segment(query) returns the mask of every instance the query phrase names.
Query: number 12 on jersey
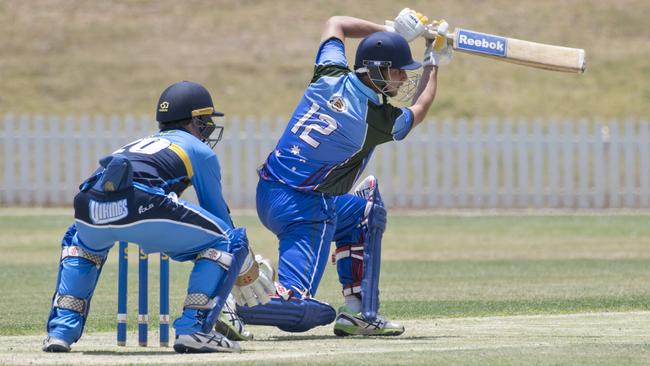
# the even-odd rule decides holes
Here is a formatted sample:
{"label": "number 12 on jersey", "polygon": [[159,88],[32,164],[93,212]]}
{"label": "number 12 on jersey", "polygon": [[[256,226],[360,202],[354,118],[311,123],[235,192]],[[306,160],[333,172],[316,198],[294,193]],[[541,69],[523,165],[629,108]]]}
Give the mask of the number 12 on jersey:
{"label": "number 12 on jersey", "polygon": [[[333,131],[337,129],[338,125],[335,119],[330,116],[323,113],[317,113],[320,108],[316,103],[312,103],[311,107],[308,112],[301,117],[292,128],[290,132],[296,134],[302,126],[304,129],[299,138],[301,139],[311,146],[316,148],[321,144],[308,134],[312,131],[314,131],[323,135],[330,135]],[[323,126],[316,122],[305,124],[306,121],[310,119],[315,114],[319,121],[325,122],[328,126]]]}

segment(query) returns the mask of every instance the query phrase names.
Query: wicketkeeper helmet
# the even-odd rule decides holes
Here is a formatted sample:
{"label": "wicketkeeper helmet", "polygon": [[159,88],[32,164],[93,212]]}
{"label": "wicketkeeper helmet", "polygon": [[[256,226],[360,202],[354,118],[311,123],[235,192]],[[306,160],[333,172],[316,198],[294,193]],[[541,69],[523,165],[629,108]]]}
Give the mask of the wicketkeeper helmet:
{"label": "wicketkeeper helmet", "polygon": [[[162,93],[159,99],[157,107],[156,119],[163,127],[166,124],[187,120],[192,120],[199,128],[202,140],[212,147],[220,140],[224,127],[215,125],[211,118],[214,116],[224,116],[222,112],[215,111],[212,99],[207,89],[200,84],[188,81],[182,81],[173,84],[166,88]],[[220,129],[218,137],[214,139],[210,139],[210,135],[218,128]]]}

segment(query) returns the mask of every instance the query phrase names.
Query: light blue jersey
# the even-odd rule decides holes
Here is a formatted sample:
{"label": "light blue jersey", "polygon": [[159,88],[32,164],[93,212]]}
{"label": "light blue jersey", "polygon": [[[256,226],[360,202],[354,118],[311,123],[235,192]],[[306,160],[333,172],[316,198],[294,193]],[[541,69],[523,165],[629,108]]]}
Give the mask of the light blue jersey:
{"label": "light blue jersey", "polygon": [[232,228],[233,226],[227,205],[222,195],[220,164],[216,155],[208,146],[186,131],[178,129],[164,131],[132,142],[114,152],[127,157],[133,166],[134,174],[134,181],[153,188],[162,188],[165,194],[173,192],[180,196],[185,189],[191,185],[194,187],[200,206],[224,221]]}
{"label": "light blue jersey", "polygon": [[335,37],[322,43],[317,54],[314,74],[310,84],[293,114],[280,140],[259,172],[261,179],[280,182],[300,191],[314,191],[326,194],[339,195],[348,193],[363,170],[377,145],[393,140],[401,140],[407,135],[413,124],[413,115],[409,108],[399,108],[381,102],[376,92],[365,85],[348,67],[343,42]]}

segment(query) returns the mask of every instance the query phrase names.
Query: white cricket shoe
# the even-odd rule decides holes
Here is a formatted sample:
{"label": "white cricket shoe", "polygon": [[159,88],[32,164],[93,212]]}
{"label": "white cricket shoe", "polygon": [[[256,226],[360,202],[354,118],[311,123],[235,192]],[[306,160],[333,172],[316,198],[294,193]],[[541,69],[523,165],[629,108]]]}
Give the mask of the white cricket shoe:
{"label": "white cricket shoe", "polygon": [[69,344],[65,341],[61,339],[49,336],[43,341],[42,351],[47,352],[69,352],[71,349]]}
{"label": "white cricket shoe", "polygon": [[223,335],[213,330],[209,333],[198,332],[187,335],[177,335],[173,348],[177,353],[202,353],[225,352],[240,352],[241,350],[238,342],[230,340]]}
{"label": "white cricket shoe", "polygon": [[373,322],[369,322],[363,318],[362,313],[353,313],[346,305],[339,308],[339,313],[335,320],[334,333],[338,336],[363,335],[366,336],[397,336],[402,334],[405,330],[404,326],[390,321],[379,315],[377,317]]}

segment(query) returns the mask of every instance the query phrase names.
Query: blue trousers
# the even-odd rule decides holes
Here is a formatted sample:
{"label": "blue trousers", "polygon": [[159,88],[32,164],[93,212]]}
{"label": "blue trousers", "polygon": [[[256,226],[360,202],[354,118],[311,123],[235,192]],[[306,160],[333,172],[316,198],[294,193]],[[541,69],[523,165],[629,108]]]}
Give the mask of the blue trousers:
{"label": "blue trousers", "polygon": [[[91,190],[79,193],[75,198],[75,223],[68,230],[62,241],[62,247],[77,246],[89,253],[105,258],[116,241],[125,241],[138,244],[146,253],[164,252],[176,261],[193,260],[203,249],[212,248],[224,251],[230,251],[229,233],[231,229],[225,222],[197,205],[169,196],[154,194],[135,189],[119,195],[109,195]],[[100,268],[86,258],[66,257],[61,262],[55,291],[60,295],[70,295],[86,301],[88,307],[100,273]],[[84,314],[66,309],[53,307],[47,325],[48,334],[72,344],[81,337],[85,321]],[[225,272],[217,263],[207,260],[196,261],[189,278],[188,293],[198,293],[213,294]],[[174,323],[176,334],[190,334],[201,330],[201,322],[197,310],[187,309]],[[125,202],[126,211],[114,208],[120,206],[116,204],[103,211],[101,205],[108,202]]]}
{"label": "blue trousers", "polygon": [[[256,202],[258,215],[262,223],[278,237],[279,245],[278,278],[280,283],[288,289],[302,293],[306,292],[311,295],[315,295],[329,258],[331,242],[335,241],[338,249],[364,245],[365,229],[361,227],[366,200],[350,194],[335,196],[324,195],[320,193],[296,191],[284,184],[260,179],[257,188]],[[337,260],[337,270],[340,282],[344,289],[360,285],[362,271],[362,261],[351,256]]]}

